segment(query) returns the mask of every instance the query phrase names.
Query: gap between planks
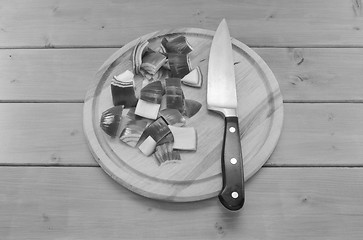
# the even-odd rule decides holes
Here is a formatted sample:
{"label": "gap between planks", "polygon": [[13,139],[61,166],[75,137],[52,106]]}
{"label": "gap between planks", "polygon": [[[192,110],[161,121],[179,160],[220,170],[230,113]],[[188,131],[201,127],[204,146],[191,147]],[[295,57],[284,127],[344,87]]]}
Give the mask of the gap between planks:
{"label": "gap between planks", "polygon": [[[37,46],[18,46],[6,47],[0,46],[0,50],[30,50],[35,49],[40,50],[61,49],[102,49],[117,48],[121,48],[125,45],[110,45],[106,46],[98,45],[64,45],[54,46],[52,45],[51,47]],[[363,48],[363,46],[359,45],[328,45],[330,44],[324,45],[286,45],[282,46],[268,45],[253,45],[249,44],[248,47],[253,48],[277,48],[275,49],[282,48],[328,48],[335,48],[339,49],[348,48],[356,48],[360,49]]]}
{"label": "gap between planks", "polygon": [[[268,164],[261,167],[264,168],[295,168],[293,169],[302,168],[336,168],[347,169],[356,168],[358,169],[363,168],[363,164],[353,164],[349,165],[337,164],[331,164],[327,165],[321,164],[314,165],[284,164]],[[13,163],[15,164],[9,163],[0,163],[0,168],[3,167],[29,167],[38,168],[36,167],[43,168],[101,168],[99,165],[95,164],[23,164]]]}
{"label": "gap between planks", "polygon": [[[361,100],[283,100],[283,103],[295,104],[294,103],[298,104],[302,103],[313,104],[330,103],[335,104],[335,103],[339,104],[350,103],[348,104],[355,103],[359,104],[363,103],[363,99]],[[84,100],[82,99],[59,100],[36,100],[32,99],[26,100],[1,100],[0,98],[0,104],[3,103],[66,103],[64,104],[71,103],[84,103]]]}

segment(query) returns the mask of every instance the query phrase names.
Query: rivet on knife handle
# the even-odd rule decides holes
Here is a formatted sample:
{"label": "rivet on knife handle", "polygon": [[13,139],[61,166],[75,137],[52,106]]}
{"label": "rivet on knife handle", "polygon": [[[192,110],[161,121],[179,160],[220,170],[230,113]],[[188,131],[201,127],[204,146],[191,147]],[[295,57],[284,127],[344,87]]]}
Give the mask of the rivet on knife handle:
{"label": "rivet on knife handle", "polygon": [[223,145],[222,156],[222,164],[223,186],[221,191],[218,196],[221,202],[227,209],[235,211],[240,209],[243,205],[245,200],[244,185],[243,162],[241,144],[239,132],[238,121],[238,117],[234,116],[232,117],[225,117],[225,128]]}

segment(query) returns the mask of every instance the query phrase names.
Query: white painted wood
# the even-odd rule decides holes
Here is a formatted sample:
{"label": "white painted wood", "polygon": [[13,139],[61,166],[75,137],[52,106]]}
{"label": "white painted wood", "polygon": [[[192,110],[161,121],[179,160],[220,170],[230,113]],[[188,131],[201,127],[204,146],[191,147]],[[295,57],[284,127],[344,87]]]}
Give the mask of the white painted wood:
{"label": "white painted wood", "polygon": [[295,1],[274,0],[250,1],[236,1],[198,0],[188,4],[177,1],[155,0],[151,3],[146,0],[139,1],[85,0],[76,1],[68,0],[63,1],[51,0],[26,1],[21,0],[2,0],[0,11],[1,20],[0,29],[0,47],[32,47],[85,46],[120,46],[146,33],[164,29],[187,27],[203,28],[212,30],[216,29],[221,19],[226,18],[229,24],[231,35],[248,45],[258,46],[363,46],[363,32],[362,5],[360,0],[349,1],[335,0],[329,0],[317,1],[313,0]]}
{"label": "white painted wood", "polygon": [[[0,49],[0,79],[1,83],[0,94],[0,100],[7,101],[29,101],[33,100],[50,101],[83,101],[85,95],[90,82],[92,81],[97,70],[109,56],[118,50],[117,48],[85,49]],[[339,101],[363,101],[362,89],[363,83],[361,76],[363,76],[363,69],[360,65],[363,61],[363,48],[253,48],[269,66],[275,75],[280,87],[284,100],[289,102],[318,101],[334,102]]]}
{"label": "white painted wood", "polygon": [[26,165],[90,165],[97,166],[98,164],[94,161],[86,143],[82,126],[82,104],[74,104],[68,103],[64,104],[44,103],[40,104],[34,103],[0,103],[0,164],[13,165],[25,164]]}
{"label": "white painted wood", "polygon": [[0,174],[0,227],[0,235],[3,240],[18,239],[87,239],[91,240],[136,239],[277,239],[329,239],[336,240],[345,239],[360,240],[363,234],[361,224],[363,220],[363,170],[359,168],[262,168],[246,185],[246,204],[240,212],[230,212],[221,205],[217,198],[191,203],[174,203],[153,200],[134,194],[110,179],[100,168],[44,167],[0,167]]}
{"label": "white painted wood", "polygon": [[[64,165],[99,166],[93,158],[88,148],[84,135],[82,125],[82,113],[83,103],[57,103],[41,104],[35,103],[1,103],[0,108],[0,153],[0,164],[23,165]],[[337,104],[333,103],[315,104],[295,103],[284,104],[284,123],[280,139],[275,150],[265,165],[282,166],[286,165],[301,166],[361,166],[363,157],[363,129],[362,125],[363,119],[363,109],[360,104],[348,103]]]}

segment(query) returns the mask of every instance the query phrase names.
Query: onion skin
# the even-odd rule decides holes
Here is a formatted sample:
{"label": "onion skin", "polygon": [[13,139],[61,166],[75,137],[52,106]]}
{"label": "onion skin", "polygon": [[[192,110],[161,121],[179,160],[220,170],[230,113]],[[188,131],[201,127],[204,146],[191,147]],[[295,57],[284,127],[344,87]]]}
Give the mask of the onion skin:
{"label": "onion skin", "polygon": [[114,106],[124,105],[125,108],[135,107],[137,102],[137,99],[135,95],[134,81],[133,77],[135,76],[128,70],[117,76],[115,76],[111,82],[111,92]]}
{"label": "onion skin", "polygon": [[163,165],[169,163],[176,163],[180,161],[181,159],[180,152],[177,150],[173,149],[173,143],[166,143],[156,146],[154,154],[155,159],[156,159],[158,164],[161,165]]}
{"label": "onion skin", "polygon": [[137,144],[143,132],[149,123],[147,122],[149,121],[141,120],[130,120],[132,121],[128,122],[126,126],[123,130],[120,135],[120,140],[128,145],[132,147],[135,147]]}
{"label": "onion skin", "polygon": [[140,94],[140,99],[141,99],[148,102],[160,104],[162,99],[162,95],[164,94],[164,90],[160,81],[155,81],[150,83],[141,89]]}
{"label": "onion skin", "polygon": [[134,48],[133,50],[132,57],[133,70],[135,74],[139,74],[142,62],[142,58],[145,52],[148,51],[149,51],[147,45],[148,47],[149,42],[147,41],[140,41]]}
{"label": "onion skin", "polygon": [[184,126],[186,122],[186,120],[180,112],[176,109],[171,109],[167,108],[160,111],[159,114],[167,123],[169,125],[180,126]]}
{"label": "onion skin", "polygon": [[183,115],[187,116],[189,118],[193,117],[194,115],[198,113],[202,106],[202,104],[194,100],[189,99],[185,99],[185,112],[184,110]]}
{"label": "onion skin", "polygon": [[112,137],[115,137],[118,131],[122,116],[123,106],[115,106],[108,109],[101,114],[100,125],[101,129],[107,134]]}
{"label": "onion skin", "polygon": [[168,61],[171,72],[171,76],[173,77],[182,78],[190,72],[190,61],[188,55],[184,54],[176,53],[168,53]]}
{"label": "onion skin", "polygon": [[192,48],[189,44],[185,36],[181,35],[169,40],[164,37],[161,42],[162,49],[167,53],[173,53],[186,54],[190,53],[193,49]]}
{"label": "onion skin", "polygon": [[137,144],[138,145],[142,144],[142,143],[147,137],[151,136],[155,141],[157,143],[170,133],[170,130],[167,124],[164,120],[163,118],[159,117],[159,118],[150,124],[143,132]]}
{"label": "onion skin", "polygon": [[181,87],[181,82],[180,78],[169,78],[164,82],[166,82],[165,91],[166,104],[166,108],[175,109],[177,109],[181,114],[184,110],[184,94]]}
{"label": "onion skin", "polygon": [[146,55],[146,56],[142,58],[142,61],[141,68],[148,72],[149,74],[153,75],[164,65],[166,61],[166,57],[162,54],[157,52],[153,52]]}

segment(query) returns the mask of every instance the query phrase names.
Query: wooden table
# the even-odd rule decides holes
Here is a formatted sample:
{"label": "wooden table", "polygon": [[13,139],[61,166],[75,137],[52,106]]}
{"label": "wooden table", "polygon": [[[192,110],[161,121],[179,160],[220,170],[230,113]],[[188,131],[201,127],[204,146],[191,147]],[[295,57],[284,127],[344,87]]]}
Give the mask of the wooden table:
{"label": "wooden table", "polygon": [[[114,1],[0,0],[0,190],[0,239],[215,239],[363,239],[363,17],[362,0],[288,1],[279,0],[245,1],[145,1]],[[194,27],[215,30],[222,18],[227,18],[232,36],[251,47],[267,62],[278,80],[284,99],[284,125],[279,142],[273,154],[261,170],[246,183],[246,204],[241,212],[229,212],[222,207],[216,198],[192,203],[170,203],[153,200],[134,194],[113,181],[98,165],[89,151],[82,129],[82,112],[84,96],[95,72],[108,57],[124,44],[144,34],[162,29],[185,27]]]}

